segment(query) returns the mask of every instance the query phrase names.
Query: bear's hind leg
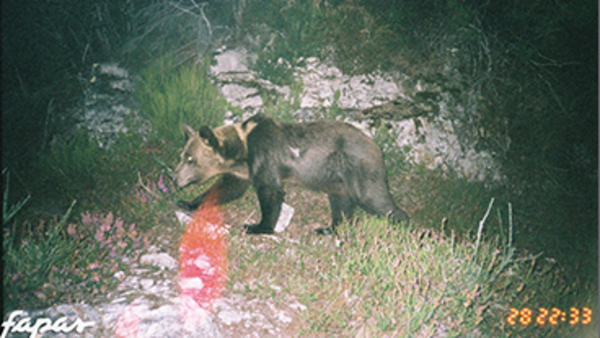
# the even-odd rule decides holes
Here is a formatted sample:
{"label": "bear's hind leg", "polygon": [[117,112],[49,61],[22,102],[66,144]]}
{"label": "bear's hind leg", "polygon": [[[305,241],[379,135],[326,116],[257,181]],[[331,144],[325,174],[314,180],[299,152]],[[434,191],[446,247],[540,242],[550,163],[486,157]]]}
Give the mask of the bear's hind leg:
{"label": "bear's hind leg", "polygon": [[386,184],[381,183],[379,186],[375,184],[368,186],[365,192],[361,196],[359,200],[359,206],[369,213],[390,219],[393,223],[398,224],[403,221],[407,226],[409,223],[409,219],[406,213],[396,205],[391,196]]}
{"label": "bear's hind leg", "polygon": [[324,228],[320,228],[316,230],[318,234],[325,235],[335,234],[336,232],[335,228],[337,225],[345,220],[350,220],[353,216],[354,211],[356,204],[347,196],[332,193],[328,195],[331,211],[331,226]]}

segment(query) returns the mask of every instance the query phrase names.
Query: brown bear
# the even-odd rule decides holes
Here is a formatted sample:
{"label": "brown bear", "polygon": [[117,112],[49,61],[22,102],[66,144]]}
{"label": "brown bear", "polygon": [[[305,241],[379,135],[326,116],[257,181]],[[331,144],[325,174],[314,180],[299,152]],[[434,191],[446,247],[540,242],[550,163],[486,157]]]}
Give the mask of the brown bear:
{"label": "brown bear", "polygon": [[240,124],[219,127],[215,129],[204,126],[197,131],[187,126],[181,126],[187,139],[180,161],[174,173],[175,186],[184,187],[192,183],[201,183],[217,175],[223,176],[202,195],[190,202],[180,201],[177,205],[188,210],[195,210],[210,196],[215,196],[217,204],[224,204],[242,196],[252,183],[259,199],[263,219],[256,225],[247,226],[247,234],[272,234],[284,200],[284,182],[298,183],[312,190],[327,193],[330,203],[332,220],[330,228],[319,229],[320,233],[335,233],[335,226],[345,219],[350,219],[356,206],[360,206],[368,213],[386,217],[396,223],[409,221],[407,214],[395,204],[389,192],[382,151],[375,142],[354,126],[338,121],[323,120],[301,123],[279,122],[262,114],[257,114]]}

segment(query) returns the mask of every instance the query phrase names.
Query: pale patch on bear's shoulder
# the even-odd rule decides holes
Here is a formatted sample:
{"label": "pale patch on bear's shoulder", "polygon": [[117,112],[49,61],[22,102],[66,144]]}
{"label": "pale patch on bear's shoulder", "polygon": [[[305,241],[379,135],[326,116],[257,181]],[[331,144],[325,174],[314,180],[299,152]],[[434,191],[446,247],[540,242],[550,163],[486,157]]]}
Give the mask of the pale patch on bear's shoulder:
{"label": "pale patch on bear's shoulder", "polygon": [[257,123],[252,121],[248,121],[245,125],[239,124],[234,124],[233,126],[238,135],[239,138],[242,142],[246,151],[247,151],[247,137],[250,132],[257,126]]}
{"label": "pale patch on bear's shoulder", "polygon": [[290,147],[290,149],[295,158],[299,158],[301,154],[300,153],[300,149],[298,148]]}

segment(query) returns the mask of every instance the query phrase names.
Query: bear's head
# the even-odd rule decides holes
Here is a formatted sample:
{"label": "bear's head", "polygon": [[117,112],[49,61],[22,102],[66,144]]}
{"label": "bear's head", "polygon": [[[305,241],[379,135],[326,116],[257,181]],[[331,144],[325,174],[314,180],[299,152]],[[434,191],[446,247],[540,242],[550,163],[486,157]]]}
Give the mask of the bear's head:
{"label": "bear's head", "polygon": [[217,175],[225,173],[233,173],[239,176],[247,176],[247,167],[244,162],[246,150],[245,139],[245,134],[240,133],[239,126],[235,125],[221,127],[214,130],[207,126],[202,126],[198,131],[186,125],[182,125],[182,130],[186,138],[186,144],[180,156],[180,161],[174,172],[174,182],[177,187],[184,187],[193,183],[201,183]]}
{"label": "bear's head", "polygon": [[186,138],[186,144],[180,156],[180,161],[174,172],[174,181],[177,187],[184,187],[192,183],[201,183],[216,175],[220,174],[225,160],[218,151],[219,146],[219,142],[212,130],[206,126],[201,127],[200,130],[196,130],[186,125],[182,125],[182,130]]}

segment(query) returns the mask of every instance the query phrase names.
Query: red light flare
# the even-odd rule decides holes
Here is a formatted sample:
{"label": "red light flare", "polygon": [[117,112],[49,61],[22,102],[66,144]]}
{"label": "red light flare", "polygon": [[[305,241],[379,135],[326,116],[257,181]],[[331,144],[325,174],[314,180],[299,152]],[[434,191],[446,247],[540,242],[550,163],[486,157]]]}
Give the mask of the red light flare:
{"label": "red light flare", "polygon": [[209,198],[193,216],[187,227],[180,244],[180,270],[179,274],[182,297],[189,296],[204,310],[210,312],[215,301],[220,297],[225,285],[227,274],[227,247],[226,236],[221,213],[214,202],[214,198]]}

